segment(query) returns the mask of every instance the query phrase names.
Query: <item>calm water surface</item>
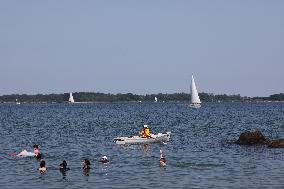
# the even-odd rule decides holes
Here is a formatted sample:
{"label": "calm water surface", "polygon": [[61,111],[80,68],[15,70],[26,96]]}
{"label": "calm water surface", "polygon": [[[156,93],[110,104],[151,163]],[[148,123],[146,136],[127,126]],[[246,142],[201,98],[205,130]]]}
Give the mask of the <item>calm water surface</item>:
{"label": "calm water surface", "polygon": [[[185,103],[98,103],[96,104],[28,104],[14,105],[4,104],[0,105],[0,189],[13,188],[19,189],[72,188],[284,188],[284,149],[270,149],[263,146],[240,146],[229,143],[233,140],[238,139],[239,133],[259,127],[265,136],[273,138],[284,138],[284,103],[204,103],[202,108],[198,110],[191,109]],[[145,123],[150,124],[152,132],[161,132],[172,131],[171,141],[165,144],[119,146],[112,142],[115,136],[126,136],[136,134]],[[12,157],[10,154],[26,149],[31,152],[33,143],[39,144],[41,151],[45,156],[48,169],[47,173],[41,175],[37,170],[40,162],[31,157],[21,158]],[[90,159],[92,168],[87,176],[81,170],[81,162],[85,157]],[[164,151],[167,161],[167,168],[159,168],[159,151],[161,147]],[[65,158],[71,170],[64,175],[59,172],[58,166]],[[102,155],[108,155],[110,163],[102,166],[98,161]]]}

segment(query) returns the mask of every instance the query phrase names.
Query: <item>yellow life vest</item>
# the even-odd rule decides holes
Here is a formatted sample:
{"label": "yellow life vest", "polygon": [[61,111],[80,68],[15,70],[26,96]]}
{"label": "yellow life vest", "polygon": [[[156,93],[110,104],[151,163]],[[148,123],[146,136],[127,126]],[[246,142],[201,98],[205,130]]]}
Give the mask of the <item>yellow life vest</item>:
{"label": "yellow life vest", "polygon": [[146,138],[150,137],[150,129],[149,128],[145,128],[144,133],[145,137],[148,137]]}

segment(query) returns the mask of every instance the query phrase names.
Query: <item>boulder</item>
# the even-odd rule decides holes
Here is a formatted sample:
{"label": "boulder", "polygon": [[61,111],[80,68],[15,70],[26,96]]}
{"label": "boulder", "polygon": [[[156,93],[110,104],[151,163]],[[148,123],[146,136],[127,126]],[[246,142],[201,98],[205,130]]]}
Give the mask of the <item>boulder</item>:
{"label": "boulder", "polygon": [[284,139],[279,139],[277,140],[272,140],[268,143],[268,147],[273,148],[284,148]]}
{"label": "boulder", "polygon": [[266,139],[262,133],[258,130],[250,132],[249,131],[247,132],[241,133],[241,135],[240,135],[238,140],[234,143],[241,145],[254,145],[259,144],[264,145],[262,144],[267,144],[269,143],[269,139]]}

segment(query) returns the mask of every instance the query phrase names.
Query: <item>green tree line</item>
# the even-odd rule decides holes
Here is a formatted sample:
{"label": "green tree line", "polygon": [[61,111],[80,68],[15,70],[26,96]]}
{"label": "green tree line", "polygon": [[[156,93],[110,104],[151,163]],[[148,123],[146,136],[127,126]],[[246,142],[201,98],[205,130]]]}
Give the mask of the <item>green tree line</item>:
{"label": "green tree line", "polygon": [[[163,93],[156,94],[152,94],[140,95],[129,93],[123,94],[119,93],[117,94],[90,92],[74,92],[73,96],[76,102],[109,102],[132,101],[154,101],[154,98],[157,97],[159,101],[190,101],[190,94],[184,93],[163,94]],[[9,102],[15,102],[17,98],[18,102],[37,103],[44,102],[49,103],[53,102],[60,103],[67,102],[69,98],[69,93],[65,93],[61,94],[34,94],[36,95],[18,94],[4,95],[0,96],[0,103]],[[219,94],[215,95],[212,93],[199,93],[200,98],[202,102],[207,102],[230,101],[284,101],[284,93],[270,95],[269,97],[242,97],[240,94],[234,95]]]}

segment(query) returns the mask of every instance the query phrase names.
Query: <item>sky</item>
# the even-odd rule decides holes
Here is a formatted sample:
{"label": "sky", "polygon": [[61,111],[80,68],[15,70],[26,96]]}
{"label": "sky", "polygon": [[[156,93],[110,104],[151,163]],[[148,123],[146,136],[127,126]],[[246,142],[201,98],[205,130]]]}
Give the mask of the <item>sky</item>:
{"label": "sky", "polygon": [[219,94],[240,94],[244,96],[267,96],[284,91],[284,1],[278,0],[237,0],[233,1],[219,0],[212,1],[198,0],[194,1],[188,0],[103,0],[99,1],[93,0],[66,0],[32,1],[12,0],[6,1],[0,0],[0,95],[9,94],[42,94],[74,92],[133,93],[137,94],[190,92],[191,74],[194,74],[198,91]]}

